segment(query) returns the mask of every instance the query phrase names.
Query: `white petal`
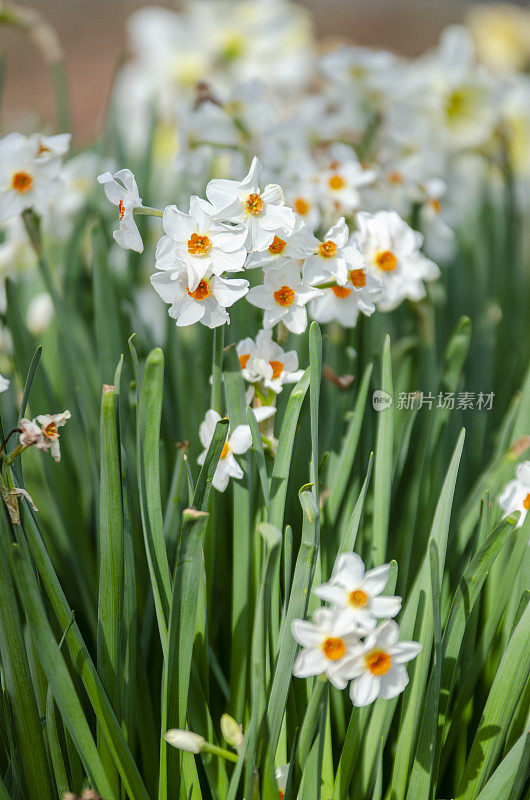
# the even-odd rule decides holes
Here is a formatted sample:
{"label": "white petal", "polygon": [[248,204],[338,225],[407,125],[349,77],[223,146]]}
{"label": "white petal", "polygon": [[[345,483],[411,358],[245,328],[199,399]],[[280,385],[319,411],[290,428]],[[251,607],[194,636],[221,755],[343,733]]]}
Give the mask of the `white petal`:
{"label": "white petal", "polygon": [[409,681],[408,675],[405,667],[399,664],[392,667],[381,679],[380,696],[385,699],[391,699],[399,695],[405,688]]}
{"label": "white petal", "polygon": [[299,619],[294,619],[291,623],[291,633],[295,641],[299,644],[305,647],[313,647],[318,646],[322,639],[322,632],[316,625],[311,622]]}
{"label": "white petal", "polygon": [[354,706],[361,707],[369,705],[375,701],[379,694],[381,683],[380,678],[371,674],[370,672],[366,672],[356,678],[352,681],[350,687],[350,696]]}
{"label": "white petal", "polygon": [[370,570],[366,572],[363,581],[363,587],[372,596],[380,594],[384,589],[388,581],[389,573],[390,568],[388,564],[385,564]]}
{"label": "white petal", "polygon": [[336,582],[343,586],[353,589],[358,588],[363,580],[365,569],[363,560],[358,554],[351,552],[338,554],[332,573],[331,582]]}
{"label": "white petal", "polygon": [[402,598],[398,596],[380,596],[372,599],[370,603],[370,609],[377,618],[390,618],[396,616],[401,609],[402,603]]}
{"label": "white petal", "polygon": [[298,654],[293,667],[293,674],[295,677],[304,678],[316,675],[322,674],[327,666],[327,661],[322,650],[319,648],[315,649],[304,649]]}
{"label": "white petal", "polygon": [[422,648],[422,644],[412,641],[406,641],[404,642],[399,642],[393,645],[390,650],[393,663],[400,664],[406,663],[416,657]]}
{"label": "white petal", "polygon": [[245,453],[251,446],[252,442],[252,438],[250,428],[248,425],[238,425],[229,438],[230,448],[234,453],[239,454]]}

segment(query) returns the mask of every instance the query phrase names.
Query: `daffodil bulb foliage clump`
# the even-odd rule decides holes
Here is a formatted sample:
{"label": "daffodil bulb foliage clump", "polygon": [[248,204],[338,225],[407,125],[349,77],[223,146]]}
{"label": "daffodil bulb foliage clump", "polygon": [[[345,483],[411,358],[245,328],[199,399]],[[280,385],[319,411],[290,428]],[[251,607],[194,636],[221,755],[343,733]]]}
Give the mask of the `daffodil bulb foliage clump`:
{"label": "daffodil bulb foliage clump", "polygon": [[322,41],[306,10],[285,0],[199,0],[178,11],[148,6],[131,13],[101,136],[82,150],[71,136],[64,67],[55,34],[37,12],[9,5],[0,20],[38,44],[52,70],[58,120],[41,131],[0,132],[0,800],[526,800],[529,773],[530,361],[530,201],[530,87],[524,46],[530,15],[498,5],[474,11],[469,26],[451,26],[429,52],[409,60],[384,50]]}

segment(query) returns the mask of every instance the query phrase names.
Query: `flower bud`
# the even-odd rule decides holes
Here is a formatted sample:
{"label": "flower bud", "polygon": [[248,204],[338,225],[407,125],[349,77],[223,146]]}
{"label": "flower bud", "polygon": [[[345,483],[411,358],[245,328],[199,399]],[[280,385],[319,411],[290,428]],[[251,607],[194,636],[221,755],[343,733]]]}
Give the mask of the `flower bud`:
{"label": "flower bud", "polygon": [[242,726],[238,724],[234,718],[227,714],[223,714],[221,718],[220,725],[222,734],[226,742],[237,751],[239,751],[243,745],[244,739],[242,728]]}
{"label": "flower bud", "polygon": [[197,754],[201,752],[202,747],[205,741],[203,737],[193,732],[180,729],[170,729],[164,735],[164,739],[172,746],[178,749]]}

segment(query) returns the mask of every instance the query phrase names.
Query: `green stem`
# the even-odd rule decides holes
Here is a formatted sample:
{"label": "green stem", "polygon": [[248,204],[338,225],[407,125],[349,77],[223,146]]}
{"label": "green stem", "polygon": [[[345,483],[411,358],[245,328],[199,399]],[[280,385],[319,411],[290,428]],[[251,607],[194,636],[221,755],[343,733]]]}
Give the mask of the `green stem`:
{"label": "green stem", "polygon": [[133,215],[147,215],[162,218],[164,213],[160,210],[152,207],[140,206],[133,209]]}
{"label": "green stem", "polygon": [[222,376],[223,358],[224,338],[225,326],[221,325],[214,328],[213,354],[212,363],[212,375],[211,398],[210,407],[222,415]]}
{"label": "green stem", "polygon": [[238,756],[228,750],[212,744],[206,741],[201,747],[201,752],[208,753],[225,759],[234,763],[238,763]]}

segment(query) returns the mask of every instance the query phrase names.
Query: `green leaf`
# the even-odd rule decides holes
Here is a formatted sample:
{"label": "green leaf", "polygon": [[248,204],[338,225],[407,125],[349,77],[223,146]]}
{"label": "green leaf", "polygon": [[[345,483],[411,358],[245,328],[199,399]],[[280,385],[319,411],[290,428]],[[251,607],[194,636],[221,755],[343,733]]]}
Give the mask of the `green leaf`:
{"label": "green leaf", "polygon": [[[392,401],[387,407],[379,411],[378,418],[377,440],[375,450],[373,536],[371,557],[373,565],[378,565],[385,562],[390,508],[393,462],[393,421],[394,411]],[[390,339],[387,335],[385,340],[382,363],[381,384],[382,391],[393,398],[392,370],[390,348]]]}
{"label": "green leaf", "polygon": [[528,779],[530,762],[530,733],[524,732],[499,765],[478,796],[476,800],[511,800],[522,796],[525,783]]}
{"label": "green leaf", "polygon": [[454,800],[474,800],[490,776],[500,753],[509,724],[530,674],[530,661],[528,657],[528,643],[530,635],[530,602],[514,631],[502,658],[487,699],[465,768],[463,777]]}

